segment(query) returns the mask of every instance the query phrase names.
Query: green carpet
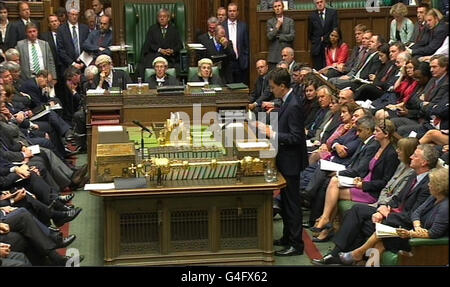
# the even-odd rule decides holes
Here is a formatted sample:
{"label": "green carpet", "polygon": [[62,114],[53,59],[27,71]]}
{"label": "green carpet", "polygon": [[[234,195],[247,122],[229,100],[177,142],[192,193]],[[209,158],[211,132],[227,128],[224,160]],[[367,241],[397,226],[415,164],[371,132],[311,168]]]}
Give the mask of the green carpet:
{"label": "green carpet", "polygon": [[[73,202],[75,206],[83,207],[83,210],[77,218],[71,223],[69,228],[70,234],[77,234],[77,240],[69,247],[78,249],[80,253],[86,257],[80,266],[103,266],[104,253],[103,246],[103,239],[104,227],[102,223],[104,215],[102,200],[86,191],[77,191]],[[307,266],[311,265],[310,260],[306,254],[300,256],[282,257],[275,257],[275,266]],[[274,232],[273,239],[281,238],[283,225],[281,218],[277,215],[274,220]],[[328,242],[324,243],[316,243],[317,249],[324,255],[333,247],[333,243]],[[87,155],[83,154],[78,156],[77,165],[79,166],[87,162]],[[304,211],[304,220],[307,220],[309,215],[308,211]],[[275,247],[276,251],[282,247]],[[311,236],[309,229],[307,232]]]}

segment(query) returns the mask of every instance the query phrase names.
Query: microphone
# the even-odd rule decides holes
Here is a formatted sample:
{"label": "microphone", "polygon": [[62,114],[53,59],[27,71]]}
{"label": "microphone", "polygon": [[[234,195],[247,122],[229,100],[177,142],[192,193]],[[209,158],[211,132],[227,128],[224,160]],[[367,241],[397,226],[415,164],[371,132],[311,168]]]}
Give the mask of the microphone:
{"label": "microphone", "polygon": [[152,131],[150,130],[139,122],[140,121],[135,120],[131,121],[136,125],[140,127],[143,130],[147,132],[151,135],[152,133]]}

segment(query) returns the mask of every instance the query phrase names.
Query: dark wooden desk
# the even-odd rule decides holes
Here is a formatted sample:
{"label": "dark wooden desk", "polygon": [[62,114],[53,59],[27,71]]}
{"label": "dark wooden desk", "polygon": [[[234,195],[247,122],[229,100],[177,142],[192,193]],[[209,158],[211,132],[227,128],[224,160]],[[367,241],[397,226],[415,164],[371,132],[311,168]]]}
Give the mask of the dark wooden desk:
{"label": "dark wooden desk", "polygon": [[[125,190],[91,191],[92,195],[102,197],[104,204],[105,219],[104,226],[104,243],[105,265],[125,265],[129,266],[146,265],[190,265],[194,264],[213,265],[273,265],[273,226],[272,205],[273,193],[286,186],[285,180],[280,174],[276,183],[265,183],[263,176],[243,177],[241,183],[237,183],[235,179],[221,179],[174,181],[165,181],[163,188],[157,188],[155,183],[151,181],[145,189]],[[99,131],[94,126],[91,153],[95,154]],[[92,156],[90,163],[91,169],[95,174],[95,160]]]}

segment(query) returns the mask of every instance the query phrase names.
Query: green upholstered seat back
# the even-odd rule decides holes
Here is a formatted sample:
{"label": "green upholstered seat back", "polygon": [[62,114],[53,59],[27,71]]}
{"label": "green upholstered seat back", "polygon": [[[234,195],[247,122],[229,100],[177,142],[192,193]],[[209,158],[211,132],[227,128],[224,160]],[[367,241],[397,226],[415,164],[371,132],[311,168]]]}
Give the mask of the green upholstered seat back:
{"label": "green upholstered seat back", "polygon": [[[188,77],[188,81],[194,77],[198,72],[198,67],[190,67],[189,70]],[[219,76],[219,70],[217,66],[213,66],[212,70],[213,74],[214,75]]]}
{"label": "green upholstered seat back", "polygon": [[172,15],[171,21],[175,24],[180,34],[182,42],[186,43],[186,16],[184,3],[127,3],[125,6],[125,41],[127,45],[131,45],[132,49],[128,55],[128,60],[130,64],[137,64],[140,60],[142,47],[145,42],[147,33],[149,27],[157,23],[157,17],[158,11],[162,8],[168,9]]}
{"label": "green upholstered seat back", "polygon": [[[155,74],[155,70],[152,68],[146,68],[145,71],[144,82],[147,82],[150,77]],[[168,68],[166,73],[171,76],[176,77],[176,72],[175,68]]]}

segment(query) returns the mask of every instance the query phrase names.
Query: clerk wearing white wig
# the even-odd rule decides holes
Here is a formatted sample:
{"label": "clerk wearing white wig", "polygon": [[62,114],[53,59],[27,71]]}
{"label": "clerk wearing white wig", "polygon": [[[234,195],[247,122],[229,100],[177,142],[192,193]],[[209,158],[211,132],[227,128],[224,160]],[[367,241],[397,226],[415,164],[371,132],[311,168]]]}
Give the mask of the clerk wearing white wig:
{"label": "clerk wearing white wig", "polygon": [[198,61],[198,73],[190,79],[189,80],[193,82],[206,82],[211,85],[223,85],[223,83],[219,76],[213,74],[212,67],[213,67],[213,63],[211,59],[207,58],[204,58]]}
{"label": "clerk wearing white wig", "polygon": [[106,90],[112,87],[118,87],[125,91],[126,85],[132,82],[129,75],[125,72],[121,70],[113,70],[112,60],[110,56],[106,55],[101,55],[96,58],[95,64],[100,72],[95,79],[95,83],[97,87]]}
{"label": "clerk wearing white wig", "polygon": [[158,57],[153,60],[152,65],[155,71],[155,74],[151,75],[148,80],[150,90],[151,89],[156,89],[157,87],[168,86],[175,86],[180,85],[179,81],[174,77],[167,74],[168,66],[168,61],[163,57]]}

